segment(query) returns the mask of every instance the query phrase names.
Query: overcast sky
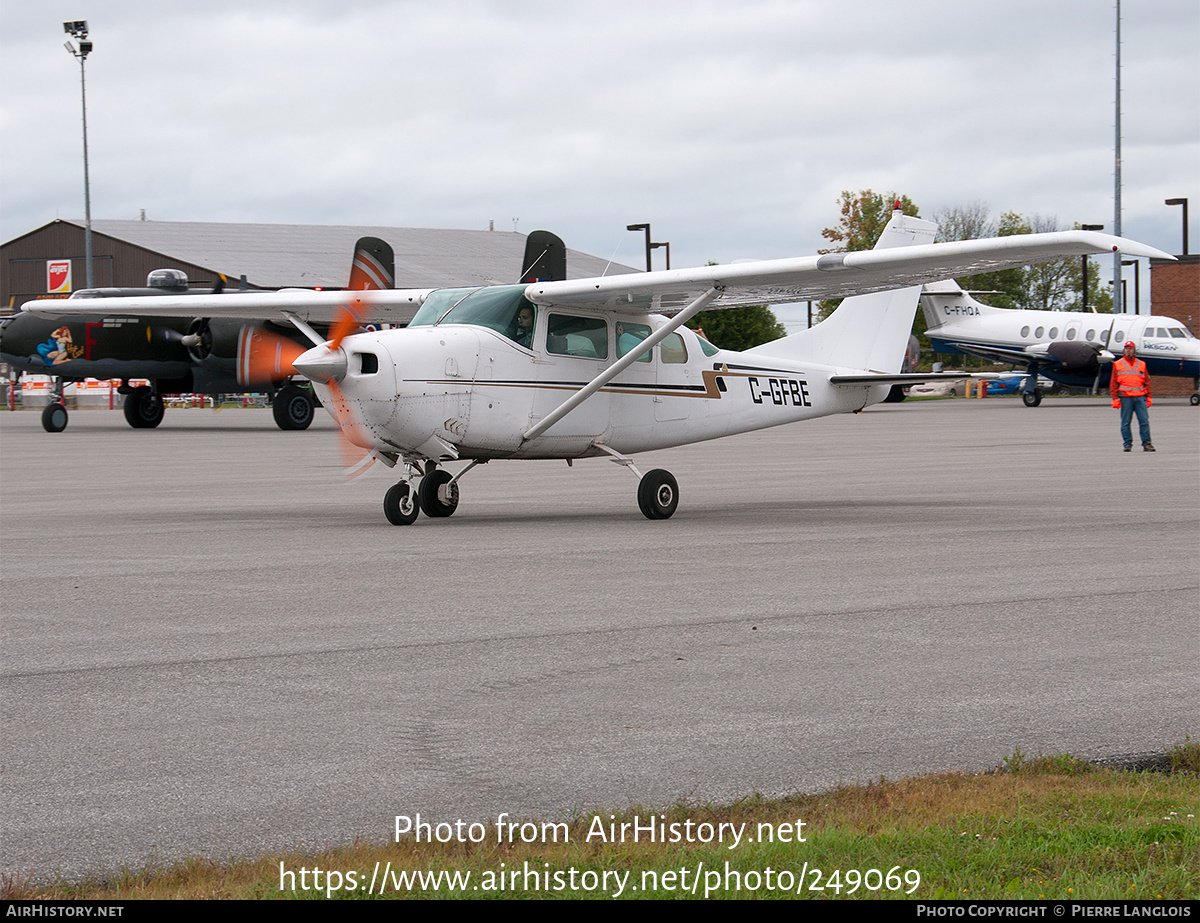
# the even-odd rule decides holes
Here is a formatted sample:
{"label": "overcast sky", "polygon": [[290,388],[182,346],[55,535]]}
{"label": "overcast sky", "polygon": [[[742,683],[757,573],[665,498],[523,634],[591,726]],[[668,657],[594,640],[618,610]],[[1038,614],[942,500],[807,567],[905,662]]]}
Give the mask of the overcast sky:
{"label": "overcast sky", "polygon": [[[840,191],[869,189],[907,193],[927,216],[939,209],[981,201],[993,209],[1113,226],[1114,4],[1103,0],[1007,0],[1003,2],[746,0],[715,2],[583,2],[347,0],[24,2],[4,0],[0,12],[1,239],[8,240],[54,219],[83,215],[79,66],[63,48],[62,21],[88,17],[95,49],[86,63],[92,217],[160,220],[359,224],[509,230],[553,229],[572,247],[633,265],[642,264],[641,238],[624,225],[649,220],[655,239],[671,241],[673,266],[811,254],[824,245],[820,230],[837,222]],[[1122,4],[1124,234],[1171,252],[1180,251],[1180,209],[1163,205],[1166,197],[1187,196],[1200,211],[1200,5],[1194,0],[1127,0]]]}

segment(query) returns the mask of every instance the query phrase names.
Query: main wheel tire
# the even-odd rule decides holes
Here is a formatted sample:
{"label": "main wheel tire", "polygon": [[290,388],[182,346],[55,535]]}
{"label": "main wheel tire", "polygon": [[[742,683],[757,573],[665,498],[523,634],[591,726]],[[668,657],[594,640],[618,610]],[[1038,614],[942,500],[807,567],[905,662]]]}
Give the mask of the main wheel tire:
{"label": "main wheel tire", "polygon": [[134,428],[155,428],[162,422],[165,410],[161,397],[153,392],[149,387],[143,386],[136,389],[126,397],[123,409],[124,415],[129,425]]}
{"label": "main wheel tire", "polygon": [[1027,391],[1022,392],[1022,398],[1024,405],[1031,408],[1039,406],[1042,400],[1042,390],[1036,389],[1031,393]]}
{"label": "main wheel tire", "polygon": [[399,482],[391,487],[387,492],[384,499],[384,511],[389,522],[394,525],[412,525],[418,517],[419,507],[417,500],[407,482]]}
{"label": "main wheel tire", "polygon": [[670,518],[677,509],[679,496],[677,481],[669,472],[663,469],[654,469],[643,476],[638,487],[638,501],[641,511],[649,520],[664,520]]}
{"label": "main wheel tire", "polygon": [[1193,406],[1200,405],[1200,394],[1194,394],[1190,396],[1189,402]]}
{"label": "main wheel tire", "polygon": [[44,431],[51,433],[56,433],[64,431],[68,422],[68,414],[64,405],[59,402],[52,402],[43,409],[41,420]]}
{"label": "main wheel tire", "polygon": [[459,500],[457,484],[450,484],[453,475],[443,469],[435,469],[421,479],[418,490],[418,497],[421,510],[430,518],[442,518],[451,516],[456,510]]}
{"label": "main wheel tire", "polygon": [[314,405],[312,400],[304,390],[294,385],[289,385],[280,389],[276,394],[272,404],[273,417],[278,427],[285,431],[299,431],[306,430],[314,419]]}

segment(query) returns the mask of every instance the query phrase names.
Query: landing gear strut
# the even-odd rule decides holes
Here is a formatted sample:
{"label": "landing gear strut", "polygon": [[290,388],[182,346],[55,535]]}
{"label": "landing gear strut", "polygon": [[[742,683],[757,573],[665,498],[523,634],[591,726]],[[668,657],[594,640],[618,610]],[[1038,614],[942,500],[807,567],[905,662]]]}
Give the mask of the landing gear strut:
{"label": "landing gear strut", "polygon": [[56,433],[64,431],[68,422],[68,415],[63,397],[64,379],[60,377],[55,379],[54,389],[51,395],[50,402],[43,410],[41,421],[45,432]]}

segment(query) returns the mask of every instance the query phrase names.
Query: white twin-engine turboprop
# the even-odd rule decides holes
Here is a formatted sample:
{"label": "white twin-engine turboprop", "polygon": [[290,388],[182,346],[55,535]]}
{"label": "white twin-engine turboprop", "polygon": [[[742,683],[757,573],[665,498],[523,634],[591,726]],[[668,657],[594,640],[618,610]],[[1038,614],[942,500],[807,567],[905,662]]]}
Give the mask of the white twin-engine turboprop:
{"label": "white twin-engine turboprop", "polygon": [[[899,374],[923,283],[1080,254],[1123,253],[1170,258],[1158,250],[1112,236],[1078,231],[934,244],[935,224],[895,213],[871,251],[560,281],[466,289],[344,293],[340,307],[355,316],[332,326],[328,340],[305,324],[328,319],[332,293],[276,293],[277,307],[317,345],[294,361],[295,369],[308,377],[347,438],[404,475],[387,492],[384,505],[390,523],[412,524],[422,509],[429,517],[450,516],[459,505],[458,481],[475,465],[497,459],[566,459],[607,456],[639,476],[638,505],[649,519],[667,519],[680,501],[677,480],[663,469],[639,473],[630,455],[867,407],[885,398],[892,385],[931,377]],[[743,352],[720,350],[683,325],[699,311],[850,296],[819,326]],[[405,328],[351,333],[365,314],[393,321],[420,305]],[[234,311],[230,297],[203,299],[204,311]],[[202,305],[194,295],[181,309],[192,314]],[[442,464],[468,462],[453,476]],[[162,314],[165,298],[153,305]]]}

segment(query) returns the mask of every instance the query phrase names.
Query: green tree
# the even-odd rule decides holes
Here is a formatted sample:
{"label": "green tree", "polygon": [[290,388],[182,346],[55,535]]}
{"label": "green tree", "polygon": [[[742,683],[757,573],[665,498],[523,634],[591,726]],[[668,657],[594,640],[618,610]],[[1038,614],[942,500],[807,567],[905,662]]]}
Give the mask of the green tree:
{"label": "green tree", "polygon": [[[883,195],[867,189],[860,191],[857,195],[850,191],[842,191],[840,203],[841,218],[838,226],[824,228],[821,236],[838,245],[820,252],[847,252],[872,249],[890,219],[897,203],[905,215],[919,217],[919,208],[906,196],[893,192]],[[841,299],[820,301],[820,320],[827,318],[840,303]]]}
{"label": "green tree", "polygon": [[709,341],[722,349],[743,350],[780,338],[786,334],[785,326],[778,321],[773,311],[765,306],[747,306],[736,308],[699,312],[687,325],[693,329],[700,329]]}

